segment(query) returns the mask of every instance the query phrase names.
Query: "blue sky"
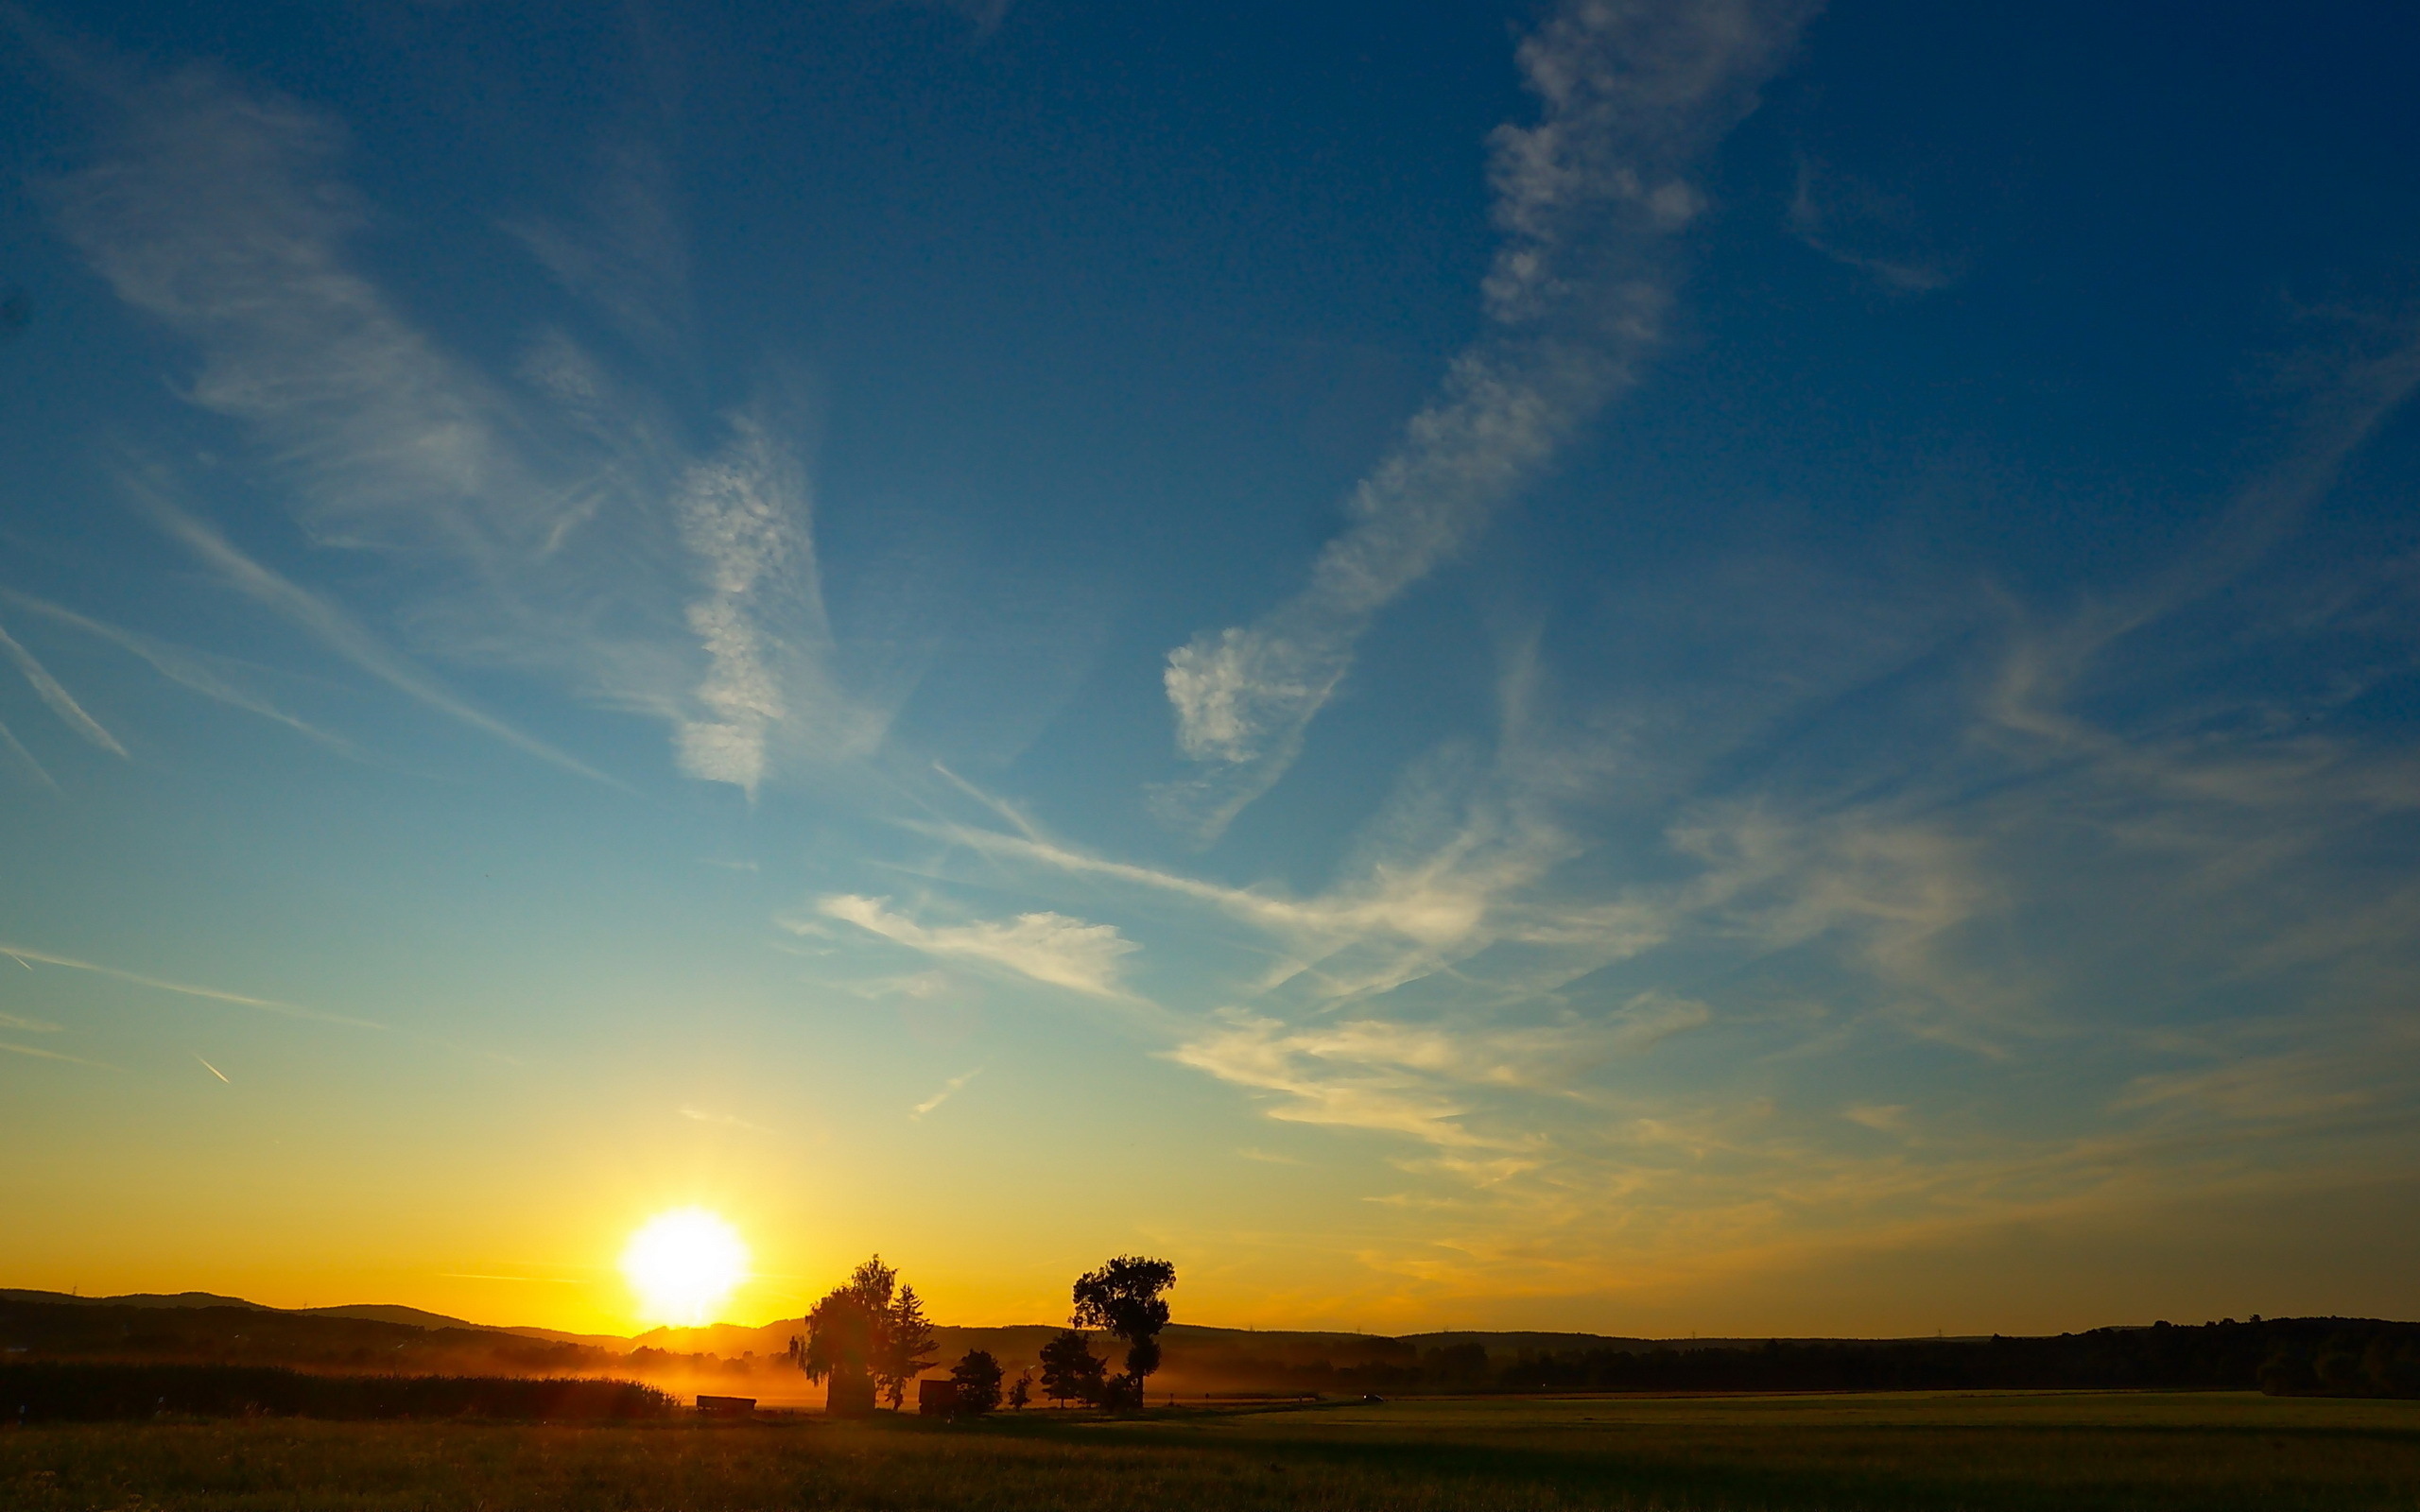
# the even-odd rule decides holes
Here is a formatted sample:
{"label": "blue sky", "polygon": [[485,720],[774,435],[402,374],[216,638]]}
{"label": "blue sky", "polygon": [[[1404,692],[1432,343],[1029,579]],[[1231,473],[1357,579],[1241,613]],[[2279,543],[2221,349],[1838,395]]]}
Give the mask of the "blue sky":
{"label": "blue sky", "polygon": [[774,1317],[877,1246],[965,1322],[1048,1317],[1070,1273],[1114,1250],[1169,1254],[1202,1321],[1821,1332],[2081,1327],[2155,1314],[2410,1311],[2420,1105],[2415,614],[2414,23],[2396,6],[1961,9],[1779,0],[1149,10],[1085,4],[526,7],[353,4],[8,10],[0,270],[20,313],[0,346],[0,1126],[19,1150],[0,1195],[43,1221],[0,1236],[12,1283],[409,1301],[488,1317],[618,1325],[613,1246],[652,1211],[713,1205],[748,1233],[760,1271],[734,1311]]}

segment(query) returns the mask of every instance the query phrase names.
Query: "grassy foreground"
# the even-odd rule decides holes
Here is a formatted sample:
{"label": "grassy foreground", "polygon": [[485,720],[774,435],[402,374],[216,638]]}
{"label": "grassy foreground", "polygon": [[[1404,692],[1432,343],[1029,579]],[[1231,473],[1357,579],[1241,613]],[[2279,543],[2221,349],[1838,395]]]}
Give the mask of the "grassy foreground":
{"label": "grassy foreground", "polygon": [[959,1427],[925,1421],[584,1427],[255,1420],[38,1427],[0,1431],[0,1504],[15,1512],[302,1512],[405,1509],[736,1512],[780,1508],[987,1509],[1517,1509],[2087,1508],[2420,1508],[2420,1402],[2269,1399],[2248,1394],[2048,1394],[2043,1395],[1428,1400],[1253,1413],[1171,1415],[1121,1423],[1026,1418]]}

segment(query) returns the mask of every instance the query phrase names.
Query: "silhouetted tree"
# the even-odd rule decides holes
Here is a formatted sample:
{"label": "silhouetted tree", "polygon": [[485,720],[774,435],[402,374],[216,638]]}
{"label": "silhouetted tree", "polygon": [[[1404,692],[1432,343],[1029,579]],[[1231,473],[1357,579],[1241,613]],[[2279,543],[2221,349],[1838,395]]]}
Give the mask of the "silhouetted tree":
{"label": "silhouetted tree", "polygon": [[980,1349],[969,1351],[951,1370],[951,1378],[955,1385],[956,1411],[962,1415],[978,1416],[989,1413],[998,1405],[1001,1398],[1002,1368],[991,1353]]}
{"label": "silhouetted tree", "polygon": [[1089,1351],[1087,1334],[1072,1328],[1055,1336],[1041,1351],[1041,1383],[1044,1392],[1063,1406],[1069,1399],[1096,1404],[1103,1395],[1105,1362]]}
{"label": "silhouetted tree", "polygon": [[838,1415],[873,1411],[878,1395],[887,1397],[894,1411],[903,1404],[905,1383],[934,1363],[924,1355],[933,1347],[932,1329],[912,1288],[899,1285],[897,1270],[883,1263],[877,1255],[855,1269],[847,1281],[818,1302],[805,1320],[808,1332],[805,1340],[792,1339],[790,1357],[812,1381],[829,1381],[827,1411]]}
{"label": "silhouetted tree", "polygon": [[1023,1369],[1016,1381],[1011,1386],[1007,1398],[1009,1405],[1014,1410],[1021,1412],[1030,1401],[1034,1383],[1031,1368]]}
{"label": "silhouetted tree", "polygon": [[878,1347],[879,1316],[846,1284],[826,1295],[806,1315],[807,1336],[792,1340],[792,1358],[811,1381],[828,1383],[827,1412],[836,1415],[856,1415],[873,1412],[876,1400],[872,1364]]}
{"label": "silhouetted tree", "polygon": [[936,1362],[928,1356],[935,1344],[931,1325],[911,1285],[902,1285],[890,1313],[890,1333],[876,1375],[894,1411],[902,1408],[906,1385]]}
{"label": "silhouetted tree", "polygon": [[1175,1267],[1167,1261],[1135,1256],[1114,1258],[1100,1269],[1081,1276],[1073,1285],[1073,1324],[1078,1328],[1099,1328],[1127,1342],[1126,1371],[1120,1383],[1113,1383],[1112,1405],[1141,1405],[1145,1378],[1159,1366],[1161,1352],[1157,1337],[1170,1317],[1169,1304],[1159,1295],[1176,1283]]}

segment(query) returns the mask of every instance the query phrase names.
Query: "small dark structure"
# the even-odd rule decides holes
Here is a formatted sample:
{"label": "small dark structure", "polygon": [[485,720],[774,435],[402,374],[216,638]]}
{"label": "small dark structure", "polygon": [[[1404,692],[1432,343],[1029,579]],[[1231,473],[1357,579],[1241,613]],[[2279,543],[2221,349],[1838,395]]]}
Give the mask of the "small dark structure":
{"label": "small dark structure", "polygon": [[956,1416],[959,1406],[957,1383],[949,1378],[921,1379],[918,1384],[918,1409],[920,1416]]}
{"label": "small dark structure", "polygon": [[828,1379],[826,1412],[828,1416],[868,1417],[876,1410],[876,1383],[873,1376],[864,1370],[842,1367],[833,1369]]}
{"label": "small dark structure", "polygon": [[709,1417],[742,1418],[752,1416],[756,1405],[756,1398],[712,1395],[700,1395],[697,1399],[697,1409],[700,1415]]}

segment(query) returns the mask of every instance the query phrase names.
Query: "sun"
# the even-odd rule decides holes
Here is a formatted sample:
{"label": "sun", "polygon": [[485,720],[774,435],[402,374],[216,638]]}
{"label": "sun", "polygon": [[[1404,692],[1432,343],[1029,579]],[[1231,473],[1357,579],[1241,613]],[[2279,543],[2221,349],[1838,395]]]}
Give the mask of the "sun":
{"label": "sun", "polygon": [[719,1216],[703,1209],[690,1208],[662,1212],[634,1231],[621,1257],[621,1269],[640,1299],[643,1314],[656,1322],[683,1326],[700,1326],[710,1322],[747,1272],[749,1253],[736,1231]]}

